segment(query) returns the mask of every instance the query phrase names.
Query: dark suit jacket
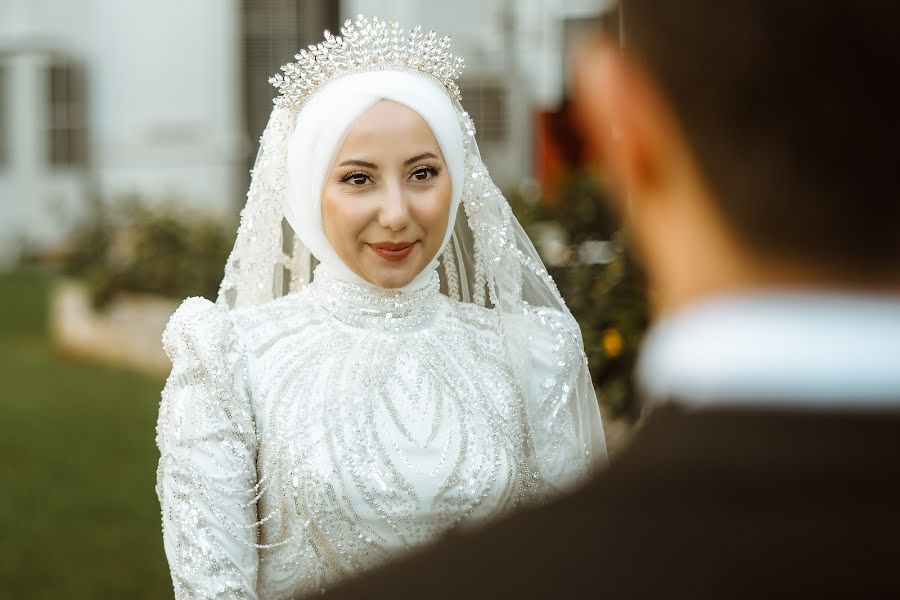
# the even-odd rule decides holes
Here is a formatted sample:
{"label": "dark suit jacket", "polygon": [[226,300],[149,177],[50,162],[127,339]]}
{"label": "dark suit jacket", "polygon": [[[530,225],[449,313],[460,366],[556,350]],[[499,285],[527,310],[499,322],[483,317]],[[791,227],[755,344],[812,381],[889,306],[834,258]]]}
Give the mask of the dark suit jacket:
{"label": "dark suit jacket", "polygon": [[671,407],[658,409],[606,471],[587,486],[553,504],[506,519],[480,532],[453,535],[434,547],[374,573],[350,581],[327,595],[340,600],[367,598],[429,599],[472,598],[796,598],[801,597],[900,598],[900,413],[832,414],[751,410],[709,410],[690,412]]}

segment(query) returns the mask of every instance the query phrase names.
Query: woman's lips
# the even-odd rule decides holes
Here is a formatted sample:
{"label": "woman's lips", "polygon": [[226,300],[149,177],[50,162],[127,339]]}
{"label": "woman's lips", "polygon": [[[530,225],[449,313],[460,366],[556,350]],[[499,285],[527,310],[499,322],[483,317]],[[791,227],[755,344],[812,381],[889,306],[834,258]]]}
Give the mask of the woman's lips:
{"label": "woman's lips", "polygon": [[399,242],[395,243],[387,242],[381,242],[368,244],[373,251],[381,257],[387,260],[394,261],[399,261],[405,259],[412,251],[416,242]]}

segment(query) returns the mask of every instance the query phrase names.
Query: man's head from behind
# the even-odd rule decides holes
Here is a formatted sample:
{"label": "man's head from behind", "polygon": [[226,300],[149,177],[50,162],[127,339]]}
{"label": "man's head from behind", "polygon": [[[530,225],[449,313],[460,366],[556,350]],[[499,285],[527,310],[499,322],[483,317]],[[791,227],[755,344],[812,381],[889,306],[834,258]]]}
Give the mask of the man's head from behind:
{"label": "man's head from behind", "polygon": [[588,108],[589,133],[600,141],[616,194],[658,295],[658,308],[664,312],[699,297],[753,287],[900,288],[900,138],[900,4],[873,0],[850,3],[760,0],[625,0],[624,5],[625,52],[608,41],[583,52],[579,64],[576,94]]}

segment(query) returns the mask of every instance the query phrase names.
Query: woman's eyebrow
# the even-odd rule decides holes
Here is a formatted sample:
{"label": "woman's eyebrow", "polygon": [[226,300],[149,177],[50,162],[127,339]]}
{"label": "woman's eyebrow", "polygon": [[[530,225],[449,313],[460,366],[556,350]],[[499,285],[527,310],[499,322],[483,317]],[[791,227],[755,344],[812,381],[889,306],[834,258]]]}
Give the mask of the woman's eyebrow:
{"label": "woman's eyebrow", "polygon": [[337,166],[357,166],[364,167],[372,169],[378,169],[378,166],[376,164],[365,161],[355,159],[351,159],[343,162]]}
{"label": "woman's eyebrow", "polygon": [[437,159],[438,157],[434,154],[430,152],[426,152],[421,154],[414,156],[410,158],[404,162],[404,166],[407,166],[413,163],[424,159],[429,158]]}

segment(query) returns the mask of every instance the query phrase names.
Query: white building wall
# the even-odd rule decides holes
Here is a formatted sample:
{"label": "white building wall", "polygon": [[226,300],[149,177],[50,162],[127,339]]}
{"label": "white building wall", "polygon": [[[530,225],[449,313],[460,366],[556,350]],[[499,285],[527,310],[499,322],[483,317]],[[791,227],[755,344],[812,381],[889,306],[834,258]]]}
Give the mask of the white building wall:
{"label": "white building wall", "polygon": [[[63,242],[74,224],[90,215],[93,197],[112,203],[127,195],[150,203],[172,201],[208,211],[215,216],[233,217],[241,196],[243,157],[250,147],[240,134],[240,0],[1,0],[0,5],[0,60],[7,71],[8,163],[0,168],[0,265],[10,264],[24,246],[32,250],[49,250]],[[86,76],[87,166],[79,169],[54,169],[47,162],[47,66],[55,57],[70,59],[83,68]]]}
{"label": "white building wall", "polygon": [[91,126],[94,137],[92,152],[99,191],[107,199],[135,193],[151,201],[176,200],[223,216],[231,215],[242,193],[237,189],[246,141],[240,137],[239,24],[239,3],[235,0],[160,0],[144,1],[94,0],[90,50],[91,64],[101,65],[93,71]]}

